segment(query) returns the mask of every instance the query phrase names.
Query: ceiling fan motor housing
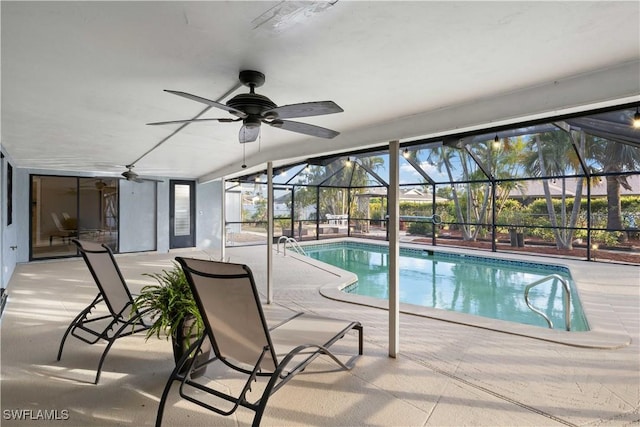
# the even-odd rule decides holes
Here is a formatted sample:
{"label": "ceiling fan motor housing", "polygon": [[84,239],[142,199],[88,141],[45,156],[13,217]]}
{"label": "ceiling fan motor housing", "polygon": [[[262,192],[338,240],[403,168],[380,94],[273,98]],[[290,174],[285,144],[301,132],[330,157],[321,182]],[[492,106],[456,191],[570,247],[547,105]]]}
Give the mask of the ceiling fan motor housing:
{"label": "ceiling fan motor housing", "polygon": [[265,111],[273,109],[277,107],[275,103],[265,96],[254,93],[245,93],[243,94],[239,94],[227,101],[226,105],[233,108],[244,112],[249,115],[261,115]]}
{"label": "ceiling fan motor housing", "polygon": [[254,89],[263,85],[265,81],[265,77],[263,73],[251,70],[244,70],[239,72],[239,80],[244,85],[250,87],[250,93],[238,94],[226,102],[227,106],[243,112],[248,115],[243,121],[244,125],[252,128],[259,127],[262,116],[265,111],[272,110],[278,106],[267,97],[254,92]]}

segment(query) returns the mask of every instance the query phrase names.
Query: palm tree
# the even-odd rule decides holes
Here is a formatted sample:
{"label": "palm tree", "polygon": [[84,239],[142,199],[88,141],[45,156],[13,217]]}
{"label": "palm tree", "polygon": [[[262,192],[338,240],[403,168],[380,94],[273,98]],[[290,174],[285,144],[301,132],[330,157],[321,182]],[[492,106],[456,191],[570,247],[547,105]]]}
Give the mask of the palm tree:
{"label": "palm tree", "polygon": [[[482,224],[486,222],[486,215],[493,209],[501,210],[511,191],[520,185],[514,182],[506,182],[497,187],[496,196],[497,206],[491,206],[491,188],[492,182],[479,167],[467,150],[446,146],[430,151],[428,159],[437,165],[439,172],[445,171],[451,185],[451,197],[454,203],[457,220],[461,227],[464,240],[475,240],[483,227],[473,227],[472,223]],[[473,147],[475,157],[492,176],[494,185],[496,180],[513,177],[518,167],[523,145],[521,138],[503,138],[499,147],[494,146],[494,140],[478,142]],[[461,192],[455,181],[467,181],[466,190]],[[457,180],[454,174],[455,164],[459,164],[461,175]],[[466,216],[463,210],[463,201],[466,202]]]}
{"label": "palm tree", "polygon": [[[428,156],[429,160],[436,164],[439,172],[444,168],[447,174],[448,182],[451,183],[451,194],[455,209],[457,221],[460,225],[462,233],[463,241],[475,240],[475,237],[471,231],[470,227],[465,220],[462,210],[462,205],[460,200],[458,187],[455,184],[456,180],[453,174],[453,162],[456,157],[465,155],[460,153],[467,153],[462,150],[447,146],[443,146],[438,148],[431,150]],[[465,164],[464,159],[460,162]],[[465,179],[464,174],[461,180]]]}
{"label": "palm tree", "polygon": [[[583,173],[580,162],[571,140],[575,136],[562,130],[533,135],[533,144],[529,145],[530,150],[523,160],[523,164],[530,176],[543,178],[542,182],[550,221],[556,241],[556,246],[560,249],[572,249],[572,243],[575,226],[578,218],[584,182],[584,178],[580,177],[576,180],[574,201],[571,215],[567,218],[566,188],[564,176],[572,172],[577,173]],[[548,178],[557,176],[562,176],[562,188],[560,212],[561,218],[559,222],[553,203]],[[583,133],[579,141],[579,149],[583,154],[585,150],[585,139]]]}
{"label": "palm tree", "polygon": [[[620,191],[622,187],[628,190],[632,190],[625,175],[615,175],[623,172],[626,170],[636,171],[640,166],[640,150],[627,144],[597,137],[592,137],[592,152],[593,158],[603,167],[603,171],[606,175],[607,205],[607,221],[606,228],[617,230],[624,228],[622,217],[620,197]],[[629,238],[626,233],[621,233],[620,238],[621,241],[625,241]]]}
{"label": "palm tree", "polygon": [[307,184],[296,192],[296,204],[304,205],[315,204],[317,184],[324,184],[320,189],[319,206],[320,219],[327,214],[344,214],[350,211],[355,212],[357,206],[355,197],[348,198],[348,192],[355,187],[366,187],[368,183],[368,174],[366,169],[377,170],[385,163],[382,157],[371,156],[362,158],[356,162],[352,161],[348,164],[342,158],[334,161],[325,166],[312,166],[302,172],[302,179],[298,182],[302,185]]}
{"label": "palm tree", "polygon": [[341,198],[339,194],[340,188],[330,188],[322,187],[319,196],[319,200],[317,200],[318,195],[317,191],[320,184],[325,183],[326,180],[339,172],[344,166],[342,162],[338,160],[323,166],[308,166],[301,174],[301,178],[298,183],[303,186],[295,193],[296,206],[306,206],[319,204],[317,214],[319,218],[323,218],[327,214],[333,214],[342,210],[342,205]]}
{"label": "palm tree", "polygon": [[524,189],[523,181],[513,181],[512,178],[517,177],[521,168],[521,161],[525,147],[525,140],[520,136],[516,137],[508,137],[499,139],[497,146],[492,146],[493,152],[490,153],[490,169],[493,176],[499,184],[496,188],[496,199],[494,208],[496,211],[496,218],[500,215],[507,205],[507,200],[518,190],[523,193]]}

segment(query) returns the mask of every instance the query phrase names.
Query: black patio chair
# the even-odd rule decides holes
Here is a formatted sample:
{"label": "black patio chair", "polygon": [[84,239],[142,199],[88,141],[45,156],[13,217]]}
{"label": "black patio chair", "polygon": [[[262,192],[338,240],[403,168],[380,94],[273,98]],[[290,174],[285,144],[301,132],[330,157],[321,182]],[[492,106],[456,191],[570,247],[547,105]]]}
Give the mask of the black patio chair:
{"label": "black patio chair", "polygon": [[[226,416],[233,414],[240,406],[254,411],[253,426],[259,425],[269,397],[305,368],[317,357],[322,354],[327,355],[343,369],[350,370],[355,361],[363,352],[363,326],[358,321],[348,321],[300,313],[271,329],[267,325],[251,270],[247,265],[178,257],[176,259],[183,268],[204,322],[205,333],[182,357],[171,374],[161,397],[155,425],[161,427],[164,409],[169,392],[174,381],[180,382],[179,394],[183,398],[218,414]],[[190,372],[216,360],[247,377],[241,392],[235,394],[212,388],[207,384],[202,383],[202,376],[197,382],[190,377]],[[358,330],[358,353],[344,363],[329,351],[329,347],[352,330]],[[213,358],[197,366],[192,357],[187,363],[188,356],[199,349],[205,340],[209,340],[214,352]],[[250,402],[246,396],[257,377],[266,377],[259,399]],[[181,373],[183,364],[187,369]]]}
{"label": "black patio chair", "polygon": [[[74,239],[71,241],[77,246],[99,290],[98,294],[92,302],[75,317],[67,329],[61,341],[57,357],[58,362],[60,360],[65,342],[69,334],[88,344],[92,345],[102,340],[108,342],[100,358],[94,384],[98,383],[103,365],[107,354],[116,340],[149,329],[151,325],[144,320],[144,312],[132,311],[133,298],[122,275],[111,250],[107,245]],[[93,314],[101,305],[106,307],[107,313]]]}

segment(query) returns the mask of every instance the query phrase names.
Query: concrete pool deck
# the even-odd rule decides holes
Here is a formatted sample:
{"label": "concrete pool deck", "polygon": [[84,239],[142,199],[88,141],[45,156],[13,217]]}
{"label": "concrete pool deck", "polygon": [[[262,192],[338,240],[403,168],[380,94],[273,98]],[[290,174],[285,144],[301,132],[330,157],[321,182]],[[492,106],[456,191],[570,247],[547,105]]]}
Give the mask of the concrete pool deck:
{"label": "concrete pool deck", "polygon": [[[584,309],[593,328],[593,317],[602,316],[602,333],[631,338],[630,342],[605,348],[585,348],[410,314],[401,314],[400,355],[394,359],[388,357],[387,311],[378,308],[332,300],[320,294],[350,279],[340,270],[304,261],[288,252],[286,257],[274,254],[273,304],[264,307],[268,318],[277,320],[302,310],[324,315],[359,320],[364,324],[365,352],[352,371],[323,372],[334,367],[322,357],[270,398],[262,425],[379,426],[466,425],[636,425],[640,420],[640,347],[640,267],[514,255],[518,259],[570,265],[582,302],[593,301],[593,307]],[[9,297],[1,323],[1,426],[48,425],[81,426],[146,426],[154,424],[158,401],[173,363],[169,341],[132,336],[116,342],[107,358],[99,386],[91,384],[103,345],[92,347],[74,340],[68,342],[61,362],[55,360],[60,338],[71,319],[95,296],[96,289],[81,258],[19,265],[8,287]],[[253,414],[241,408],[231,417],[222,417],[179,399],[174,387],[165,411],[164,426],[249,425]],[[134,293],[153,280],[141,274],[169,268],[175,255],[208,258],[204,251],[182,250],[166,254],[149,253],[116,256],[123,273]],[[261,294],[266,295],[266,246],[228,248],[227,255],[231,262],[247,263],[252,269]],[[10,410],[67,410],[69,419],[45,423],[41,420],[15,420]],[[338,353],[349,354],[356,348],[356,337],[349,335],[334,346]],[[206,374],[211,380],[232,388],[237,385],[210,368]]]}

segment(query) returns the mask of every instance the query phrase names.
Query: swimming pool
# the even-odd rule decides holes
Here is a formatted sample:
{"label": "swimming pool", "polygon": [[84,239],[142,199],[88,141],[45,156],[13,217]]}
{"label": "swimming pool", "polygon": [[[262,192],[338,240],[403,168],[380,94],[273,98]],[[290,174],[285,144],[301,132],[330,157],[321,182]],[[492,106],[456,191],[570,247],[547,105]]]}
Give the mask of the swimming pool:
{"label": "swimming pool", "polygon": [[[587,331],[589,328],[568,269],[561,266],[495,259],[486,257],[436,252],[429,250],[401,248],[399,261],[400,277],[399,297],[401,302],[537,326],[548,327],[544,319],[527,307],[524,298],[524,289],[529,284],[551,274],[557,274],[568,280],[571,287],[571,331]],[[308,256],[356,274],[359,280],[343,291],[388,300],[388,247],[380,245],[345,241],[337,243],[306,245],[304,249]],[[555,329],[564,329],[563,288],[558,282],[549,281],[531,289],[529,296],[532,305],[546,314],[552,321]]]}

